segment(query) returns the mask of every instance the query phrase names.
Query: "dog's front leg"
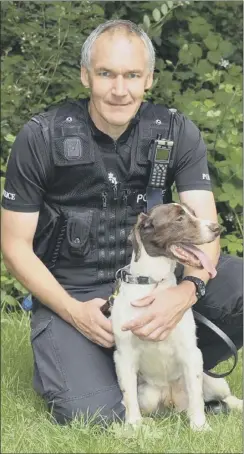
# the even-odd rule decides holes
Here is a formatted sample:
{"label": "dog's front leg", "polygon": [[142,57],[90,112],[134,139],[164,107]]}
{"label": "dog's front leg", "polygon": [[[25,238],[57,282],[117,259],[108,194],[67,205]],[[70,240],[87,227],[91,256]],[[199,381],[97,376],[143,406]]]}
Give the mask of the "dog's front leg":
{"label": "dog's front leg", "polygon": [[211,430],[206,420],[204,409],[203,388],[203,363],[202,354],[200,350],[196,347],[193,352],[191,351],[190,355],[186,355],[183,361],[183,365],[185,381],[188,397],[188,407],[187,411],[190,421],[190,425],[193,430],[198,431]]}
{"label": "dog's front leg", "polygon": [[132,348],[126,349],[126,345],[122,347],[124,348],[116,350],[114,354],[114,358],[116,369],[117,374],[120,387],[123,394],[124,403],[126,408],[126,413],[125,422],[133,425],[137,425],[142,419],[139,407],[138,398],[137,386],[138,358],[139,355],[138,352],[133,351]]}

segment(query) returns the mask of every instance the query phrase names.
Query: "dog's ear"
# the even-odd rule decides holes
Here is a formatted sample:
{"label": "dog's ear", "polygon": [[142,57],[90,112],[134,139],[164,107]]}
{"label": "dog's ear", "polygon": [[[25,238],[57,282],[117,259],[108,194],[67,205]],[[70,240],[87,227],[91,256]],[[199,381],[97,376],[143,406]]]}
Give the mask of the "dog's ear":
{"label": "dog's ear", "polygon": [[179,245],[171,245],[169,248],[175,260],[184,265],[188,265],[192,267],[199,268],[203,269],[203,266],[201,262],[197,256],[192,252],[188,250],[186,250],[183,246]]}
{"label": "dog's ear", "polygon": [[132,247],[135,254],[135,262],[137,262],[139,260],[141,252],[141,246],[140,248],[141,242],[137,227],[135,226],[130,233],[128,239],[132,244]]}
{"label": "dog's ear", "polygon": [[140,228],[143,228],[143,230],[148,232],[152,230],[154,226],[153,227],[153,222],[149,215],[145,213],[140,213],[137,224]]}

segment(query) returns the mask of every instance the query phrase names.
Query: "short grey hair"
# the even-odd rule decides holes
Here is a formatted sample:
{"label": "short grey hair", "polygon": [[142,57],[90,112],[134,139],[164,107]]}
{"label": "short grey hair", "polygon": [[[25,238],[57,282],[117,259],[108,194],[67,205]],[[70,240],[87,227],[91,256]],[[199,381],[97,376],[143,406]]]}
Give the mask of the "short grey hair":
{"label": "short grey hair", "polygon": [[134,23],[128,20],[109,20],[104,23],[100,24],[87,38],[82,47],[81,52],[81,66],[90,69],[92,47],[99,36],[108,30],[122,28],[127,29],[130,33],[134,33],[141,38],[145,45],[148,52],[149,60],[149,68],[150,72],[154,72],[155,62],[155,51],[152,42],[144,30],[140,27]]}

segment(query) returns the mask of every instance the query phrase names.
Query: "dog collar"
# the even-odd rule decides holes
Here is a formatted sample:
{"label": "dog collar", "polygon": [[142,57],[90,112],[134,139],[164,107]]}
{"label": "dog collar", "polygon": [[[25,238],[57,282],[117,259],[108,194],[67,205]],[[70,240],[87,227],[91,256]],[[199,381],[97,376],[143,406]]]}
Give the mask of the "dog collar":
{"label": "dog collar", "polygon": [[130,265],[128,265],[116,271],[116,279],[120,279],[120,280],[129,284],[136,284],[143,285],[154,284],[158,284],[158,281],[156,281],[152,278],[148,276],[138,276],[134,275],[129,272]]}

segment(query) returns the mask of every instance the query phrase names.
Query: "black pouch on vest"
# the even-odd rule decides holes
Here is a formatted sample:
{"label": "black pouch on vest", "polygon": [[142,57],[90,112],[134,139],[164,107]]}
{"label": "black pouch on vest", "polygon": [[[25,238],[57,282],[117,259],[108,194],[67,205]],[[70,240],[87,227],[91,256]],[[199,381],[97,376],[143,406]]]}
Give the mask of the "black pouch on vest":
{"label": "black pouch on vest", "polygon": [[69,213],[67,225],[67,235],[68,249],[71,256],[79,258],[79,257],[83,257],[89,254],[93,248],[93,243],[91,235],[91,228],[92,224],[93,214],[92,210],[89,210],[82,213]]}

